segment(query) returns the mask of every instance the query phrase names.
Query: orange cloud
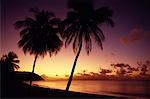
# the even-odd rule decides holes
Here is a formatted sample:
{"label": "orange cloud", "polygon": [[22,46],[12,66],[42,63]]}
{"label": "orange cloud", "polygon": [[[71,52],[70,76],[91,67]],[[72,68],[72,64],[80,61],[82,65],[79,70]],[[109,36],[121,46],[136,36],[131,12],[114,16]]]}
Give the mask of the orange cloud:
{"label": "orange cloud", "polygon": [[[133,28],[133,30],[132,28],[127,36],[124,36],[120,37],[120,43],[123,45],[127,45],[127,44],[136,42],[142,40],[143,38],[142,32],[140,28]],[[146,35],[148,35],[146,31],[145,34]],[[149,33],[149,32],[148,31],[148,33]]]}
{"label": "orange cloud", "polygon": [[129,41],[132,42],[137,41],[142,39],[141,30],[138,28],[133,28],[130,32],[128,38]]}
{"label": "orange cloud", "polygon": [[128,42],[128,38],[126,37],[120,37],[120,41],[122,45],[126,45]]}
{"label": "orange cloud", "polygon": [[149,38],[150,38],[150,32],[144,32],[144,37]]}
{"label": "orange cloud", "polygon": [[115,53],[111,52],[110,54],[111,56],[115,56]]}

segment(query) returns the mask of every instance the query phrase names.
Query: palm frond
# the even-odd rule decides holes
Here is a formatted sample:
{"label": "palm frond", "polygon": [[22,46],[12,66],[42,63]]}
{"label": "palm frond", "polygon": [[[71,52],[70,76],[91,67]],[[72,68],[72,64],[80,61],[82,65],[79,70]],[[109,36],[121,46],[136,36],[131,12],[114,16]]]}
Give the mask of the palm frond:
{"label": "palm frond", "polygon": [[33,26],[35,22],[34,19],[30,18],[25,18],[27,19],[23,20],[16,21],[14,25],[16,29],[24,28],[25,26],[25,28],[28,27],[29,27]]}
{"label": "palm frond", "polygon": [[0,61],[2,66],[6,66],[2,68],[7,68],[7,71],[4,72],[11,72],[15,70],[13,69],[19,69],[20,68],[18,64],[20,61],[19,62],[17,54],[13,52],[9,52],[7,55],[3,55]]}
{"label": "palm frond", "polygon": [[105,23],[113,27],[114,25],[114,23],[112,19],[111,18],[113,14],[112,8],[111,10],[109,7],[102,7],[98,9],[97,8],[95,12],[96,12],[97,19],[99,20],[100,24],[103,23]]}
{"label": "palm frond", "polygon": [[92,45],[91,34],[92,31],[90,31],[89,27],[85,27],[88,29],[85,29],[84,37],[85,43],[85,48],[88,55],[90,54],[88,53],[90,53],[92,49]]}
{"label": "palm frond", "polygon": [[54,18],[50,20],[49,23],[49,24],[54,25],[58,25],[61,21],[61,19],[59,18]]}
{"label": "palm frond", "polygon": [[41,10],[33,8],[30,9],[30,10],[34,15],[34,17],[32,18],[27,18],[24,20],[20,20],[15,23],[15,26],[20,29],[21,29],[20,33],[21,39],[18,43],[18,46],[23,49],[24,53],[30,52],[28,53],[37,55],[45,57],[43,56],[47,54],[48,51],[50,53],[50,57],[53,53],[57,53],[60,49],[62,46],[62,42],[57,34],[58,30],[58,26],[61,21],[59,18],[53,17],[55,16],[53,12],[49,12],[45,10]]}

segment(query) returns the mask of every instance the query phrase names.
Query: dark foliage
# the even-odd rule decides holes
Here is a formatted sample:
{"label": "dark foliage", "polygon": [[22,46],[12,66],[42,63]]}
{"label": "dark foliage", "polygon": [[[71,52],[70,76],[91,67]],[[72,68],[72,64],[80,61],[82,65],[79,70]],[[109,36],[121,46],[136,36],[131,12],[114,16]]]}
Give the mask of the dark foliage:
{"label": "dark foliage", "polygon": [[[52,54],[54,54],[56,55],[58,51],[60,51],[61,46],[62,48],[62,42],[57,34],[58,32],[58,24],[60,23],[60,19],[55,17],[55,14],[46,10],[40,10],[37,8],[32,8],[29,10],[33,13],[33,17],[28,17],[23,20],[16,21],[15,25],[16,29],[21,29],[20,34],[21,39],[18,43],[18,46],[23,49],[24,53],[30,52],[28,53],[35,55],[35,59],[33,65],[32,73],[34,73],[36,61],[39,55],[44,57],[47,53],[48,52],[51,58]],[[30,86],[32,83],[32,81],[30,81]],[[33,79],[32,77],[31,79]]]}
{"label": "dark foliage", "polygon": [[6,93],[12,93],[10,92],[14,89],[16,82],[16,80],[14,72],[15,69],[19,69],[20,68],[18,64],[19,62],[18,58],[17,60],[18,56],[13,52],[9,52],[7,55],[3,55],[1,58],[0,62],[1,66],[1,79],[2,83],[1,81],[2,85],[1,83],[2,89],[1,87],[2,91],[2,96],[4,96],[9,95]]}
{"label": "dark foliage", "polygon": [[50,56],[54,53],[56,54],[60,49],[62,46],[62,42],[59,38],[56,33],[58,33],[58,27],[57,29],[58,24],[60,21],[60,19],[55,17],[54,13],[43,10],[35,9],[36,8],[31,8],[30,10],[33,14],[34,15],[32,19],[32,17],[28,17],[23,20],[16,21],[15,25],[16,29],[21,29],[20,34],[21,39],[18,43],[19,47],[21,47],[25,53],[29,52],[31,54],[37,55],[37,54],[44,57],[49,51]]}
{"label": "dark foliage", "polygon": [[104,41],[105,37],[102,30],[99,26],[103,25],[105,23],[111,26],[114,26],[114,23],[111,18],[112,18],[112,10],[108,7],[102,7],[98,9],[94,9],[94,7],[92,3],[92,0],[69,0],[68,3],[68,7],[72,9],[68,11],[67,16],[61,23],[60,28],[60,32],[62,32],[62,37],[65,41],[65,45],[66,47],[72,43],[74,52],[77,53],[73,66],[70,77],[69,78],[68,83],[66,88],[66,92],[68,92],[72,79],[76,64],[82,48],[83,42],[85,43],[85,49],[88,55],[91,52],[92,48],[92,40],[95,40],[96,44],[103,50],[102,43]]}
{"label": "dark foliage", "polygon": [[[17,81],[28,81],[31,80],[31,78],[32,78],[32,81],[39,81],[39,80],[43,80],[43,78],[37,74],[34,73],[31,73],[31,72],[19,72],[19,71],[14,72],[14,74]],[[32,76],[32,77],[31,77]]]}

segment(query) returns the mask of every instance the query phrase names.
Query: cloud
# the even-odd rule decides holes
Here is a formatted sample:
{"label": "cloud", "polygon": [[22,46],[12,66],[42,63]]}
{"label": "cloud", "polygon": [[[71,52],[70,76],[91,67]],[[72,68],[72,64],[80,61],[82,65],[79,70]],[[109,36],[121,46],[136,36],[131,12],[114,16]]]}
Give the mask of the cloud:
{"label": "cloud", "polygon": [[128,64],[122,63],[119,63],[115,64],[111,64],[111,66],[115,67],[113,68],[117,70],[116,73],[116,74],[120,76],[129,75],[133,75],[131,74],[135,71],[138,71],[138,68],[132,67]]}
{"label": "cloud", "polygon": [[115,53],[111,52],[110,54],[111,56],[115,56]]}
{"label": "cloud", "polygon": [[112,73],[112,70],[106,69],[100,69],[100,72],[99,73],[103,75],[106,75],[108,73]]}
{"label": "cloud", "polygon": [[[143,38],[142,32],[140,28],[133,28],[133,30],[132,28],[127,36],[124,36],[120,37],[120,43],[123,45],[127,45],[127,44],[136,42],[142,40]],[[145,34],[146,35],[148,35],[146,31]],[[148,33],[149,33],[149,32],[148,31]]]}
{"label": "cloud", "polygon": [[142,39],[141,30],[138,28],[133,28],[130,32],[128,38],[130,42],[133,42],[138,41]]}
{"label": "cloud", "polygon": [[120,41],[122,45],[126,45],[128,42],[128,38],[126,37],[120,37]]}
{"label": "cloud", "polygon": [[149,38],[150,38],[150,32],[144,32],[144,37]]}

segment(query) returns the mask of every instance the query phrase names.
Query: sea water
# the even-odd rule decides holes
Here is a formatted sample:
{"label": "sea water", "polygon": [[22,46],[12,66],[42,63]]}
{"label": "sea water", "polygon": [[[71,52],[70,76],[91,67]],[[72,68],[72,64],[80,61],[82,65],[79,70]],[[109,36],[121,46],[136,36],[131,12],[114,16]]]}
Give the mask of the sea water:
{"label": "sea water", "polygon": [[[103,95],[122,96],[131,97],[145,97],[150,98],[150,81],[120,81],[104,80],[73,80],[70,87],[70,91],[74,91],[88,93]],[[35,81],[34,80],[33,85],[38,85],[44,87],[59,89],[61,89],[65,90],[67,83],[67,81]]]}

